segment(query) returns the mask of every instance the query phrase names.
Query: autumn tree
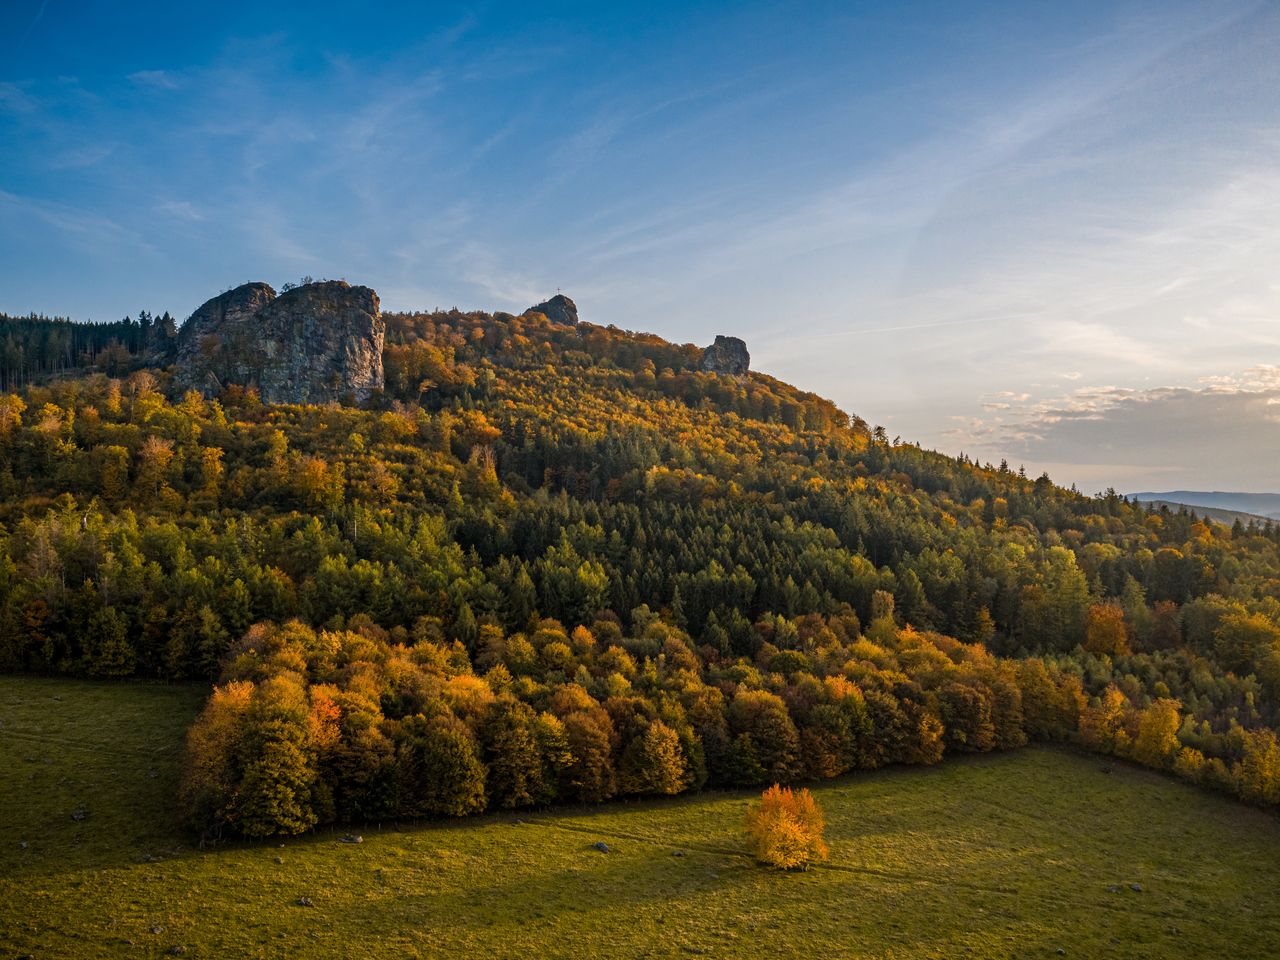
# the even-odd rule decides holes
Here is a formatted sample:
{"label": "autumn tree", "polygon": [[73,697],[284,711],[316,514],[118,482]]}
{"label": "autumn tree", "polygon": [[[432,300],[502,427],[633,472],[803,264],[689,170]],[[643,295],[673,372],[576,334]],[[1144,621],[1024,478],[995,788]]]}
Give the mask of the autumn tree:
{"label": "autumn tree", "polygon": [[1117,603],[1090,604],[1087,613],[1084,648],[1094,654],[1110,656],[1123,656],[1129,654],[1128,637],[1124,609]]}
{"label": "autumn tree", "polygon": [[758,861],[780,869],[803,868],[812,862],[828,859],[829,848],[824,839],[825,821],[821,808],[808,789],[795,790],[775,784],[763,792],[759,801],[748,806],[746,818],[752,853]]}
{"label": "autumn tree", "polygon": [[1176,759],[1180,745],[1177,734],[1181,724],[1180,703],[1176,700],[1161,697],[1141,712],[1138,727],[1138,734],[1132,749],[1133,759],[1145,765],[1158,768],[1170,768]]}

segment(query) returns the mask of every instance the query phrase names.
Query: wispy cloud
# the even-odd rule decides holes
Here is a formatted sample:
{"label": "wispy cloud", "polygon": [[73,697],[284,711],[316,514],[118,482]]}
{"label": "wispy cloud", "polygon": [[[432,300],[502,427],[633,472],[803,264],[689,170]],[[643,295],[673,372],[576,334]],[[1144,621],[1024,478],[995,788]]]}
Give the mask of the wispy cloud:
{"label": "wispy cloud", "polygon": [[152,69],[136,71],[128,75],[128,79],[137,86],[159,90],[178,90],[180,85],[171,73],[164,70]]}
{"label": "wispy cloud", "polygon": [[191,222],[198,222],[206,219],[206,215],[197,208],[193,203],[183,200],[168,200],[157,205],[157,210],[180,220]]}

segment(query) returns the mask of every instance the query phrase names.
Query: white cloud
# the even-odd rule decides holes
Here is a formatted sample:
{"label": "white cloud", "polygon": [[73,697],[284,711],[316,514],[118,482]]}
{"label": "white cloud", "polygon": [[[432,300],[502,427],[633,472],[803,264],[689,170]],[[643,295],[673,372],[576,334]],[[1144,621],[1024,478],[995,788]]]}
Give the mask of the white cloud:
{"label": "white cloud", "polygon": [[1280,487],[1280,401],[1280,366],[1259,365],[1231,374],[1202,378],[1198,386],[1163,386],[1141,389],[1117,386],[1084,387],[1065,394],[1003,405],[983,403],[990,414],[945,431],[951,441],[995,455],[1038,464],[1053,463],[1060,474],[1055,479],[1135,488],[1151,481],[1176,479],[1178,486],[1265,490]]}

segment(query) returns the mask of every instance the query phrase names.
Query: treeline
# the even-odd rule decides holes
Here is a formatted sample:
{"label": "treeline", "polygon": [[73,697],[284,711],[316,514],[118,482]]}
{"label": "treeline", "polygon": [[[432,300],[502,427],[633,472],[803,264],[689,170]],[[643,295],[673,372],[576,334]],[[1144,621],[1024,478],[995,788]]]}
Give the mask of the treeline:
{"label": "treeline", "polygon": [[1074,733],[1084,701],[1079,678],[1037,660],[998,660],[979,647],[895,626],[889,594],[876,595],[878,615],[864,635],[853,612],[754,624],[752,657],[723,658],[646,609],[633,612],[629,636],[611,615],[568,632],[557,620],[540,620],[512,636],[487,624],[471,645],[449,641],[438,619],[423,618],[410,630],[382,631],[366,617],[356,617],[342,630],[314,630],[299,622],[256,625],[231,649],[221,682],[189,735],[182,799],[187,816],[206,836],[294,834],[328,823],[447,816],[568,802],[597,802],[619,795],[671,795],[709,785],[742,786],[827,778],[895,763],[932,764],[949,751],[985,751],[1022,746],[1028,739],[1061,740]]}
{"label": "treeline", "polygon": [[161,346],[176,334],[176,323],[167,312],[157,318],[142,310],[136,319],[127,317],[119,321],[103,323],[76,322],[65,318],[39,316],[13,317],[0,313],[0,390],[14,390],[50,377],[80,371],[99,371],[112,376],[121,376],[134,369],[147,352]]}

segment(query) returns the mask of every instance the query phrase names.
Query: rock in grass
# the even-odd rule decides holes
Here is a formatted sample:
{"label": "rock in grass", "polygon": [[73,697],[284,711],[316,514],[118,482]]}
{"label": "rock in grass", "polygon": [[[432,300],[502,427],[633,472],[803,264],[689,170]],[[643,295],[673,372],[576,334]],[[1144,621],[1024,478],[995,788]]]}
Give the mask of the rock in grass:
{"label": "rock in grass", "polygon": [[150,931],[152,934],[157,935],[163,933],[165,928],[159,924],[151,926]]}
{"label": "rock in grass", "polygon": [[358,844],[363,842],[363,837],[359,835],[347,834],[342,837],[340,841],[344,843]]}
{"label": "rock in grass", "polygon": [[284,862],[282,857],[276,856],[274,859],[274,863],[281,866]]}
{"label": "rock in grass", "polygon": [[307,907],[313,907],[314,904],[311,898],[304,896],[298,898],[296,902],[298,906]]}
{"label": "rock in grass", "polygon": [[170,955],[179,955],[184,954],[188,951],[185,945],[176,944],[171,946],[167,949],[166,953]]}
{"label": "rock in grass", "polygon": [[611,852],[609,845],[603,841],[598,841],[592,844],[592,849],[593,849],[599,852],[607,854]]}
{"label": "rock in grass", "polygon": [[81,805],[74,810],[70,815],[72,820],[78,822],[82,822],[88,818],[88,811],[85,806]]}
{"label": "rock in grass", "polygon": [[1143,892],[1143,888],[1141,884],[1137,883],[1132,883],[1129,888],[1134,892],[1139,893]]}

